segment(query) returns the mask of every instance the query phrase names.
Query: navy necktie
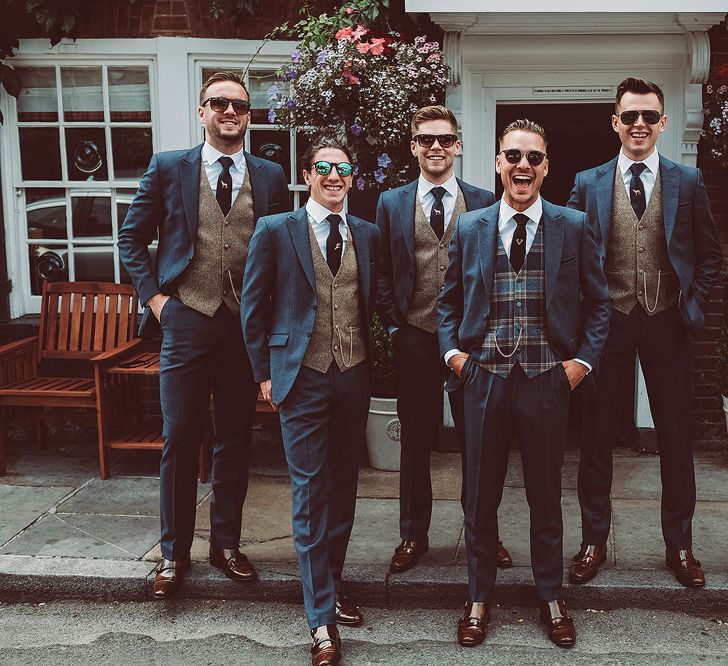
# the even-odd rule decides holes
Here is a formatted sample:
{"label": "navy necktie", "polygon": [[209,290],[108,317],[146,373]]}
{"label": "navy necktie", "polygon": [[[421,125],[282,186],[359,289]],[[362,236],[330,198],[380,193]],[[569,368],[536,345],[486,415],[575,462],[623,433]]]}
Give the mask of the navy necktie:
{"label": "navy necktie", "polygon": [[233,159],[224,155],[217,160],[222,165],[222,171],[218,179],[216,197],[222,211],[225,216],[229,213],[232,202],[232,177],[229,170],[233,163]]}
{"label": "navy necktie", "polygon": [[516,222],[517,226],[513,236],[510,252],[510,262],[515,272],[518,273],[522,267],[525,259],[526,249],[526,225],[529,219],[528,216],[518,213],[512,217]]}
{"label": "navy necktie", "polygon": [[634,163],[630,168],[632,175],[630,183],[630,198],[631,204],[638,220],[640,220],[646,209],[646,198],[644,188],[644,184],[640,177],[641,173],[648,167],[643,163]]}
{"label": "navy necktie", "polygon": [[343,240],[339,230],[339,225],[341,221],[340,215],[336,214],[330,214],[326,219],[330,225],[329,235],[326,242],[326,259],[333,276],[337,274],[341,263]]}
{"label": "navy necktie", "polygon": [[432,228],[439,240],[443,238],[445,225],[444,222],[444,206],[442,200],[447,191],[445,188],[437,186],[430,190],[435,200],[432,207],[430,215],[430,223]]}

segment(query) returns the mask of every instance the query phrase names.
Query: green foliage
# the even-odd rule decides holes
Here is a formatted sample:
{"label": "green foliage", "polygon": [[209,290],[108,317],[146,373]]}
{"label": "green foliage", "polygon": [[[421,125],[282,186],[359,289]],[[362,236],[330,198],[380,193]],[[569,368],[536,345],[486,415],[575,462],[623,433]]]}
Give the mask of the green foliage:
{"label": "green foliage", "polygon": [[375,315],[371,329],[373,353],[373,382],[372,393],[374,397],[392,398],[397,396],[397,388],[395,380],[394,355],[393,346],[391,337],[377,315]]}
{"label": "green foliage", "polygon": [[724,326],[719,336],[716,349],[717,356],[716,369],[716,383],[721,395],[728,396],[728,328]]}
{"label": "green foliage", "polygon": [[244,18],[249,17],[254,17],[260,9],[261,0],[210,0],[209,15],[216,20],[227,17],[230,20],[237,24]]}

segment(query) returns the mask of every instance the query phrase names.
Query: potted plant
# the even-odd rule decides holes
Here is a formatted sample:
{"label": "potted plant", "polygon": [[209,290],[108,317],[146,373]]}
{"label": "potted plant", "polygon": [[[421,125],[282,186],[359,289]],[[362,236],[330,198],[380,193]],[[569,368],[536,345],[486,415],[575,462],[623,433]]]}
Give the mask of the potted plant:
{"label": "potted plant", "polygon": [[716,383],[722,397],[723,410],[725,415],[727,428],[728,428],[728,328],[724,325],[720,333],[717,344],[716,351],[717,358],[716,365]]}
{"label": "potted plant", "polygon": [[371,329],[373,356],[373,374],[372,395],[366,433],[369,464],[376,469],[391,471],[398,471],[400,462],[400,423],[397,416],[396,403],[397,390],[395,376],[392,339],[376,314]]}

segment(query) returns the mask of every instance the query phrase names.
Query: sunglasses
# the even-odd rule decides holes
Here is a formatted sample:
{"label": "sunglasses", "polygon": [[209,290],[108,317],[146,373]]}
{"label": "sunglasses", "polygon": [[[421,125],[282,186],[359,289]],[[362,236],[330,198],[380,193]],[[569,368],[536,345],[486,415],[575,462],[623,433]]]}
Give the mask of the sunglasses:
{"label": "sunglasses", "polygon": [[332,168],[336,168],[337,173],[342,177],[346,177],[351,175],[353,171],[353,166],[347,162],[333,163],[321,160],[314,163],[312,166],[316,173],[323,176],[327,176],[331,173]]}
{"label": "sunglasses", "polygon": [[646,123],[652,125],[659,123],[662,116],[661,112],[654,110],[629,110],[621,113],[619,116],[621,122],[626,125],[630,125],[636,122],[640,114]]}
{"label": "sunglasses", "polygon": [[[520,149],[508,149],[500,151],[498,154],[503,154],[507,162],[511,164],[519,164],[521,161],[524,155]],[[546,157],[545,153],[535,150],[531,150],[526,153],[525,156],[528,162],[532,166],[537,166],[541,164]]]}
{"label": "sunglasses", "polygon": [[439,135],[423,134],[419,134],[414,136],[412,140],[417,142],[422,147],[431,147],[436,140],[442,148],[449,148],[453,146],[458,139],[458,136],[454,134],[443,134]]}
{"label": "sunglasses", "polygon": [[238,115],[245,115],[249,113],[250,109],[250,102],[242,99],[232,99],[224,97],[210,97],[203,101],[202,106],[209,102],[211,110],[218,113],[223,113],[227,110],[229,105],[232,104],[234,112]]}

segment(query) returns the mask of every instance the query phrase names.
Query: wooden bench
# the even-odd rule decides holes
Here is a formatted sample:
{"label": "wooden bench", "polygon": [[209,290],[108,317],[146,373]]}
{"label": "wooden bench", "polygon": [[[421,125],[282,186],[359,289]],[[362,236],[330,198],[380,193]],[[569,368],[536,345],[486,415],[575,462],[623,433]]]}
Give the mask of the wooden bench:
{"label": "wooden bench", "polygon": [[39,336],[16,341],[0,347],[0,476],[6,473],[5,445],[6,413],[8,408],[33,408],[36,419],[36,438],[39,446],[43,446],[44,430],[43,412],[47,408],[84,408],[97,410],[97,426],[99,422],[96,386],[90,361],[95,357],[119,347],[128,347],[135,335],[138,304],[136,294],[132,286],[98,282],[77,282],[73,283],[43,283]]}

